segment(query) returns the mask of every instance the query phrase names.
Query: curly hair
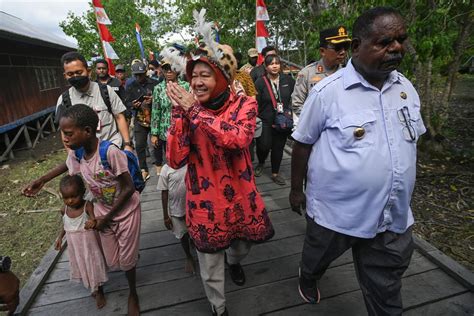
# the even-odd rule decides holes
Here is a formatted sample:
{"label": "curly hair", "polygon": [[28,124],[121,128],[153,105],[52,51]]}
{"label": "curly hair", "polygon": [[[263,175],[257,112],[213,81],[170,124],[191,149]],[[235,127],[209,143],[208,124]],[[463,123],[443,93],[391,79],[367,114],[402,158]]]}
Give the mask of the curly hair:
{"label": "curly hair", "polygon": [[68,118],[72,119],[77,127],[81,128],[90,127],[94,133],[97,129],[99,120],[98,116],[94,110],[88,106],[84,104],[76,104],[69,107],[64,110],[64,111],[61,115],[61,119]]}
{"label": "curly hair", "polygon": [[69,186],[73,186],[75,185],[81,195],[84,195],[86,188],[82,178],[78,175],[67,175],[62,178],[60,182],[59,187],[61,191],[65,188]]}
{"label": "curly hair", "polygon": [[366,11],[359,16],[353,24],[352,33],[353,38],[357,38],[361,39],[369,36],[372,31],[372,27],[374,23],[375,19],[382,16],[393,15],[401,17],[400,12],[394,8],[390,7],[376,7]]}

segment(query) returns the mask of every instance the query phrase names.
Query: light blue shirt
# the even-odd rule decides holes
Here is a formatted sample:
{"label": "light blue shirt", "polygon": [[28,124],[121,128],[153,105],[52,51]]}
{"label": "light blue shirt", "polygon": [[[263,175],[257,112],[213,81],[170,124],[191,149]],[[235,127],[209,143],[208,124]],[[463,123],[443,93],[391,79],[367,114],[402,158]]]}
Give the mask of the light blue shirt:
{"label": "light blue shirt", "polygon": [[308,179],[306,191],[307,213],[318,224],[334,231],[355,237],[372,238],[378,233],[388,230],[397,233],[403,233],[414,221],[410,205],[416,174],[416,141],[426,130],[420,115],[420,101],[417,93],[409,80],[396,71],[391,72],[380,91],[369,83],[354,69],[351,60],[347,66],[321,81],[313,87],[304,105],[298,126],[292,136],[299,142],[306,144],[313,144],[308,164]]}

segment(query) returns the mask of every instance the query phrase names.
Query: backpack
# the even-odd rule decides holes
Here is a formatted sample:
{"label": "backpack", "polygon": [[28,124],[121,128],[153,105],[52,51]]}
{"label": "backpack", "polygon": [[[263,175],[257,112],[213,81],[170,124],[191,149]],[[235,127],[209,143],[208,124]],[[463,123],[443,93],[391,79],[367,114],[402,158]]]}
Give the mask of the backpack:
{"label": "backpack", "polygon": [[[127,150],[121,150],[126,154],[128,162],[128,169],[133,181],[135,189],[136,190],[141,193],[145,187],[145,182],[142,176],[137,157],[134,153]],[[99,153],[101,161],[102,166],[106,169],[111,169],[111,167],[107,160],[107,156],[108,148],[112,145],[117,146],[110,141],[102,140],[99,145]],[[84,154],[84,148],[82,147],[74,151],[75,155],[78,162],[83,158]]]}
{"label": "backpack", "polygon": [[[55,117],[55,123],[58,124],[61,117],[62,112],[67,108],[68,108],[73,105],[70,96],[69,89],[68,89],[62,93],[62,103],[58,106]],[[110,99],[109,93],[106,85],[98,83],[100,89],[100,93],[103,100],[109,112],[113,115],[111,102]]]}

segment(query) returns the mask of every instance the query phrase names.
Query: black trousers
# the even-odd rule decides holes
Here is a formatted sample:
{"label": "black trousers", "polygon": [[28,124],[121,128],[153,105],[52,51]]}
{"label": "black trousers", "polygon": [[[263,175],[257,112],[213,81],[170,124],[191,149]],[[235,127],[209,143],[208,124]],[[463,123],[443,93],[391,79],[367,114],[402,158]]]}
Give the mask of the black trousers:
{"label": "black trousers", "polygon": [[270,125],[264,123],[262,126],[262,133],[260,137],[256,139],[257,155],[258,160],[259,164],[263,164],[271,150],[271,165],[272,173],[275,174],[279,173],[284,147],[289,133],[282,133],[278,132]]}
{"label": "black trousers", "polygon": [[[150,133],[150,127],[145,127],[139,124],[135,121],[134,129],[135,145],[139,163],[141,169],[148,171],[148,167],[146,161],[146,149],[148,145],[148,137]],[[154,147],[152,153],[155,161],[158,161],[158,157],[160,154]],[[161,151],[161,159],[163,159],[163,152]]]}
{"label": "black trousers", "polygon": [[402,275],[408,267],[414,248],[412,238],[412,231],[410,227],[403,235],[388,231],[377,234],[374,238],[366,239],[349,236],[331,230],[317,224],[310,217],[306,215],[307,223],[306,234],[303,249],[301,265],[301,276],[306,279],[319,280],[326,270],[331,262],[344,253],[347,249],[352,248],[354,264],[360,287],[363,294],[366,307],[369,315],[402,315],[401,281]]}
{"label": "black trousers", "polygon": [[158,166],[163,166],[164,162],[165,161],[164,156],[166,153],[166,141],[164,141],[160,139],[157,144],[158,145],[154,146],[155,165]]}

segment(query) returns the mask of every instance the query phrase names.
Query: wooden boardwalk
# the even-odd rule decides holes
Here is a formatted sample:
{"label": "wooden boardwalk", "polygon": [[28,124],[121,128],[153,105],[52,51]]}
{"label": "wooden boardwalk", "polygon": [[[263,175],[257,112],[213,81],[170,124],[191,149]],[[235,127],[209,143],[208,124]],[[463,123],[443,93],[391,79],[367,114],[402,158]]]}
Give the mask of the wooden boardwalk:
{"label": "wooden boardwalk", "polygon": [[[332,264],[321,281],[320,287],[322,299],[319,305],[304,304],[297,291],[297,276],[305,229],[305,219],[290,211],[288,202],[289,186],[281,187],[272,183],[268,166],[257,181],[276,231],[274,238],[266,243],[254,246],[249,255],[242,263],[246,274],[247,282],[242,288],[233,284],[227,272],[226,277],[226,295],[229,314],[235,315],[367,315],[354,270],[351,253],[347,252]],[[152,177],[142,195],[142,228],[137,279],[142,315],[211,315],[199,275],[187,275],[184,271],[184,254],[179,242],[163,225],[160,193],[156,191],[157,177]],[[402,293],[406,315],[474,315],[474,296],[472,284],[459,282],[417,250],[404,276]],[[56,264],[29,310],[29,315],[122,315],[126,313],[128,291],[125,276],[120,272],[110,273],[110,279],[105,288],[108,303],[105,308],[99,311],[95,307],[95,302],[81,285],[69,281],[68,257],[65,252]],[[282,173],[289,179],[290,160],[286,153],[282,165]]]}

